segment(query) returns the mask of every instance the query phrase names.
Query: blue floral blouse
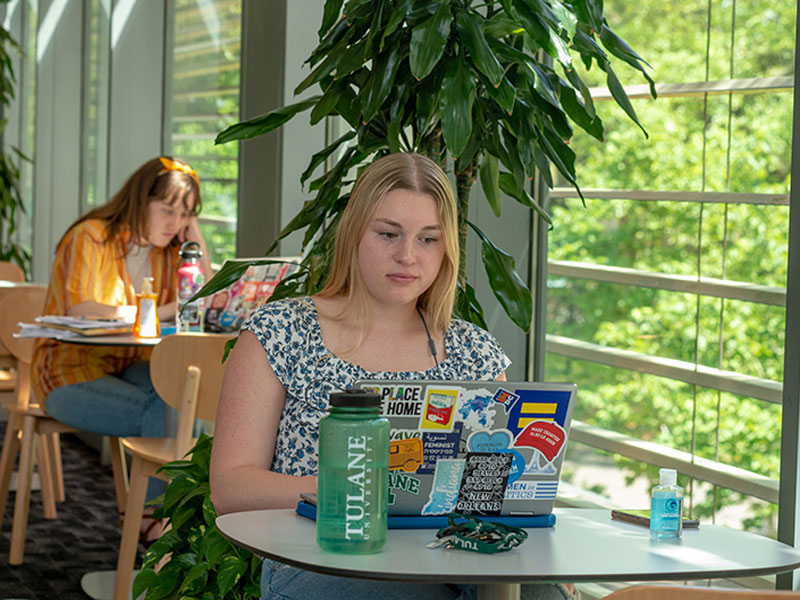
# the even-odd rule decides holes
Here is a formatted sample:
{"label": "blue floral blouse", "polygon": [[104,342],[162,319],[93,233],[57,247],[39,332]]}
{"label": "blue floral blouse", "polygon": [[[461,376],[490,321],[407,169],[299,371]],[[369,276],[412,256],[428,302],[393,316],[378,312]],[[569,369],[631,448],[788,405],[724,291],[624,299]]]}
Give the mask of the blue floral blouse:
{"label": "blue floral blouse", "polygon": [[371,372],[333,355],[323,342],[316,309],[311,297],[283,300],[270,303],[253,312],[241,328],[255,334],[264,348],[272,369],[286,390],[286,398],[280,422],[272,468],[274,472],[295,475],[313,475],[317,474],[318,428],[329,393],[352,386],[357,380],[372,379],[400,380],[419,379],[470,380],[494,380],[512,363],[492,335],[472,324],[453,317],[444,338],[446,357],[438,366],[422,371],[391,371]]}

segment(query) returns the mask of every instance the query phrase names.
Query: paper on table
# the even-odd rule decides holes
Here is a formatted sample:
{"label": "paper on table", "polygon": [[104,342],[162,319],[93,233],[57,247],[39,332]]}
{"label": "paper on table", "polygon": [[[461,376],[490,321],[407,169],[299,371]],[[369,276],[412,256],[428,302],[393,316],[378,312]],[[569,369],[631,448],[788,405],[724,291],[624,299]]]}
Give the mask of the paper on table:
{"label": "paper on table", "polygon": [[58,315],[46,315],[35,318],[36,322],[46,325],[66,326],[77,330],[103,328],[117,328],[132,324],[131,322],[121,319],[110,319],[86,317],[62,316]]}
{"label": "paper on table", "polygon": [[20,331],[13,333],[14,338],[57,338],[76,337],[80,335],[79,333],[62,329],[50,328],[35,324],[19,322]]}

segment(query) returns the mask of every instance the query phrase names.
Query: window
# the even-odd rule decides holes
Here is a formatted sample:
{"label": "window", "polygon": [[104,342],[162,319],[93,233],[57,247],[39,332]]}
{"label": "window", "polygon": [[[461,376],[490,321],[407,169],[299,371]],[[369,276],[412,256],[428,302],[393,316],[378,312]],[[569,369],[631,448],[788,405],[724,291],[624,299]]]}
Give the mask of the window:
{"label": "window", "polygon": [[[582,133],[573,141],[586,208],[569,187],[551,194],[555,226],[549,237],[548,323],[546,379],[577,381],[580,388],[572,438],[572,459],[564,469],[578,486],[611,495],[609,481],[623,469],[612,503],[640,506],[657,475],[656,465],[677,467],[690,494],[688,503],[694,515],[775,535],[780,448],[789,185],[791,150],[795,2],[683,0],[673,3],[606,1],[608,21],[653,67],[660,94],[655,102],[636,84],[627,88],[649,139],[614,106],[599,106],[607,131],[603,144]],[[613,454],[614,466],[586,452],[587,445]],[[605,85],[596,70],[585,75],[595,86]],[[597,100],[608,98],[608,91],[597,89]]]}
{"label": "window", "polygon": [[169,21],[171,49],[168,53],[172,61],[168,69],[167,86],[165,147],[168,153],[186,160],[197,172],[202,185],[203,206],[200,221],[213,264],[219,264],[226,258],[234,257],[236,252],[235,234],[237,209],[238,152],[236,144],[214,145],[214,138],[218,132],[239,120],[240,37],[241,33],[241,0],[174,0]]}

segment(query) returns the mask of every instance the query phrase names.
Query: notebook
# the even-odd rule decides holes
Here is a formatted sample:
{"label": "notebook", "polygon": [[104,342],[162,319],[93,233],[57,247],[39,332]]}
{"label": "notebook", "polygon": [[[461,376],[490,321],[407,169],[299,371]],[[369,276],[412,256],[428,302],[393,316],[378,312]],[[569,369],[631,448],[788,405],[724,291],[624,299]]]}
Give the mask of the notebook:
{"label": "notebook", "polygon": [[577,392],[576,384],[535,382],[381,381],[358,381],[355,386],[376,391],[382,398],[381,414],[390,420],[389,516],[441,516],[454,512],[482,517],[532,517],[552,514]]}
{"label": "notebook", "polygon": [[[205,303],[206,307],[204,321],[206,331],[215,332],[237,332],[251,312],[265,303],[282,279],[298,270],[299,257],[278,257],[269,259],[277,262],[249,266],[243,275],[224,289],[214,293]],[[232,266],[236,263],[242,263],[254,260],[263,260],[264,256],[257,258],[226,259],[221,270]]]}

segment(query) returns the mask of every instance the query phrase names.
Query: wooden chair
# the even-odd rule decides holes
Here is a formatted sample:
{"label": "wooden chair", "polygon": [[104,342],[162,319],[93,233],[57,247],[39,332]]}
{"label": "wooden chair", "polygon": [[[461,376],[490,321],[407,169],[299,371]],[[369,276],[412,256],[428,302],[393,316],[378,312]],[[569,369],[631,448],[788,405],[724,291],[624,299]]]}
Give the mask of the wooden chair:
{"label": "wooden chair", "polygon": [[715,588],[669,585],[639,585],[618,590],[606,596],[604,600],[779,600],[800,599],[800,592]]}
{"label": "wooden chair", "polygon": [[132,437],[122,438],[123,447],[132,455],[129,492],[117,566],[114,594],[114,600],[127,600],[130,591],[132,572],[136,556],[148,477],[153,476],[166,478],[156,472],[164,463],[183,458],[194,443],[192,435],[195,419],[215,421],[224,370],[222,358],[226,342],[234,336],[227,334],[179,333],[165,338],[154,348],[150,363],[151,379],[156,390],[165,402],[180,411],[177,433],[173,438],[150,438]]}
{"label": "wooden chair", "polygon": [[25,273],[19,266],[13,263],[5,261],[0,261],[0,281],[21,282],[25,282]]}
{"label": "wooden chair", "polygon": [[[46,289],[40,286],[31,286],[9,291],[0,301],[0,340],[16,359],[17,372],[14,399],[2,405],[9,413],[0,461],[0,505],[4,510],[7,503],[11,478],[16,460],[19,455],[17,487],[13,517],[9,564],[18,565],[23,562],[28,519],[33,465],[37,463],[41,487],[44,517],[50,519],[56,519],[56,501],[65,501],[59,434],[77,430],[48,416],[42,409],[37,400],[31,398],[30,369],[34,339],[13,338],[18,322],[31,322],[43,312]],[[120,511],[124,508],[127,483],[123,455],[118,438],[111,438],[111,456]]]}

